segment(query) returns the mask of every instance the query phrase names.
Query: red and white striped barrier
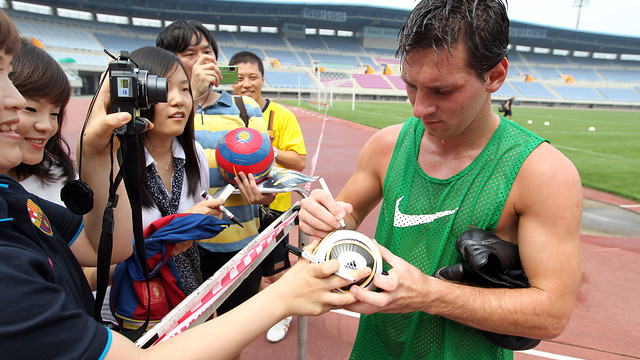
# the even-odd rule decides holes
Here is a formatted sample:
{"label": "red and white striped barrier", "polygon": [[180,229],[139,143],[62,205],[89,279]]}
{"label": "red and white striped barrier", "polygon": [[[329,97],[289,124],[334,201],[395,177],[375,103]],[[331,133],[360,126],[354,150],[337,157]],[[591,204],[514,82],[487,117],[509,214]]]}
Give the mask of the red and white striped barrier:
{"label": "red and white striped barrier", "polygon": [[156,325],[139,338],[135,343],[140,347],[146,347],[160,343],[177,335],[191,327],[202,323],[208,319],[216,309],[262,261],[273,249],[280,240],[293,229],[299,208],[298,202],[293,207],[284,213],[207,280],[168,314]]}

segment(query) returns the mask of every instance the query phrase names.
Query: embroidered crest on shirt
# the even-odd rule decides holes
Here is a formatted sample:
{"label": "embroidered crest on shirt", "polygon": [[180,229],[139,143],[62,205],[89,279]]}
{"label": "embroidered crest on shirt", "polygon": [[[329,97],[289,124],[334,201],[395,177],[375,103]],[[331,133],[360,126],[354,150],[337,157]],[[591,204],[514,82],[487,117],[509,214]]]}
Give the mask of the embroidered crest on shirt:
{"label": "embroidered crest on shirt", "polygon": [[53,234],[51,225],[48,219],[42,210],[30,199],[27,200],[27,206],[31,222],[39,229],[44,233],[48,235],[52,235]]}
{"label": "embroidered crest on shirt", "polygon": [[394,227],[409,227],[424,224],[430,223],[440,218],[448,216],[454,214],[459,208],[452,210],[443,211],[432,214],[422,215],[410,215],[402,213],[400,209],[400,203],[404,196],[401,196],[396,202],[395,210],[394,215]]}

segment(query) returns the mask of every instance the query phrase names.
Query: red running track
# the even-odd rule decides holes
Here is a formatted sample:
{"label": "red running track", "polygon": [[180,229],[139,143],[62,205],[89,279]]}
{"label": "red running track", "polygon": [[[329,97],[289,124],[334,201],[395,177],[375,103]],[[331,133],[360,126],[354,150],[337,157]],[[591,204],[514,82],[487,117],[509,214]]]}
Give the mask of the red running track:
{"label": "red running track", "polygon": [[[552,341],[544,341],[532,352],[516,353],[515,360],[542,359],[640,359],[640,309],[636,304],[636,298],[640,292],[640,238],[612,238],[582,235],[583,275],[572,317],[564,333]],[[360,148],[376,130],[372,128],[335,118],[328,117],[315,175],[323,176],[334,194],[338,194],[344,184],[352,174]],[[307,359],[317,360],[347,359],[357,331],[357,318],[336,313],[330,313],[322,316],[309,319]],[[268,343],[264,336],[256,340],[242,353],[242,359],[297,359],[297,320],[293,319],[288,337],[276,344]],[[323,118],[321,114],[290,106],[298,118],[304,134],[308,153],[307,173],[316,149]],[[68,121],[63,131],[74,151],[83,118],[90,100],[86,98],[73,98],[70,103]],[[640,212],[637,203],[601,192],[585,189],[585,198],[602,201],[616,205],[631,205],[630,209]],[[359,230],[373,238],[379,206],[364,222]],[[297,243],[297,236],[295,228],[290,241]]]}

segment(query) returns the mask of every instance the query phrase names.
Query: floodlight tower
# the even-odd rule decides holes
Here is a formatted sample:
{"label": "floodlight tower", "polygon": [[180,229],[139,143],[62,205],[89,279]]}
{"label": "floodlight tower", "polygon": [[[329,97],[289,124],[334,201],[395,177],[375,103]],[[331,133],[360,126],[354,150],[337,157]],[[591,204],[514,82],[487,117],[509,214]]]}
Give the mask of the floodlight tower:
{"label": "floodlight tower", "polygon": [[578,8],[578,13],[576,25],[576,29],[580,28],[579,27],[579,24],[581,12],[582,8],[588,6],[590,2],[590,0],[574,0],[574,6],[577,6]]}

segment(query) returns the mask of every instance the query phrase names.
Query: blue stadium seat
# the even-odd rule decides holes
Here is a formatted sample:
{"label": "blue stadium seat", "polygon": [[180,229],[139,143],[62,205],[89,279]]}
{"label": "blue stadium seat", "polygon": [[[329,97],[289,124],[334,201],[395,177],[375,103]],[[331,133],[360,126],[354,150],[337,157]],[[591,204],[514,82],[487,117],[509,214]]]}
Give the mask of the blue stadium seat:
{"label": "blue stadium seat", "polygon": [[582,81],[603,81],[603,80],[594,69],[590,68],[577,68],[561,67],[560,70],[564,75],[571,75],[575,80]]}
{"label": "blue stadium seat", "polygon": [[298,88],[298,87],[306,89],[312,88],[316,88],[315,84],[309,77],[306,73],[302,72],[291,72],[271,71],[265,70],[265,79],[268,85],[272,87],[279,88]]}
{"label": "blue stadium seat", "polygon": [[605,59],[596,59],[589,57],[576,57],[574,56],[569,58],[571,62],[572,63],[577,65],[595,67],[610,67],[613,65],[612,61]]}
{"label": "blue stadium seat", "polygon": [[523,65],[518,65],[518,67],[520,71],[520,75],[522,76],[526,75],[530,75],[534,77],[534,79],[536,79],[540,77],[536,71],[531,67]]}
{"label": "blue stadium seat", "polygon": [[97,39],[102,43],[103,47],[110,51],[115,52],[122,50],[126,50],[130,52],[139,48],[146,46],[155,46],[155,39],[149,38],[139,38],[135,37],[110,34],[98,33],[94,33]]}
{"label": "blue stadium seat", "polygon": [[601,92],[607,99],[614,101],[627,101],[640,102],[640,93],[636,89],[628,88],[604,88],[598,87],[597,90]]}
{"label": "blue stadium seat", "polygon": [[608,81],[633,82],[640,82],[640,70],[632,70],[610,69],[598,69],[599,73]]}
{"label": "blue stadium seat", "polygon": [[565,56],[560,56],[556,55],[548,54],[528,53],[520,52],[518,53],[529,62],[537,64],[550,64],[565,65],[569,64],[569,59]]}
{"label": "blue stadium seat", "polygon": [[92,34],[91,32],[86,32],[73,29],[62,26],[58,26],[46,24],[36,24],[15,19],[14,23],[23,36],[29,36],[37,38],[47,47],[64,48],[83,50],[87,50],[102,51],[103,47]]}
{"label": "blue stadium seat", "polygon": [[362,52],[362,48],[358,42],[356,38],[352,37],[327,36],[322,37],[330,49],[348,52]]}
{"label": "blue stadium seat", "polygon": [[306,35],[305,39],[289,38],[286,39],[289,41],[294,48],[309,49],[313,49],[328,50],[320,36],[316,35]]}
{"label": "blue stadium seat", "polygon": [[538,79],[550,80],[554,79],[558,79],[562,75],[558,70],[556,67],[548,67],[536,66],[538,67],[534,67],[534,69],[540,77]]}
{"label": "blue stadium seat", "polygon": [[243,43],[250,44],[254,46],[265,46],[284,47],[287,45],[281,35],[277,34],[267,33],[260,33],[240,32],[235,34],[236,41]]}
{"label": "blue stadium seat", "polygon": [[236,39],[233,36],[231,32],[225,31],[211,31],[211,33],[214,37],[214,38],[218,43],[223,42],[232,43],[236,43]]}
{"label": "blue stadium seat", "polygon": [[374,69],[378,70],[380,69],[377,62],[371,56],[367,56],[361,55],[357,57],[359,58],[361,63],[366,65],[370,65],[375,68]]}
{"label": "blue stadium seat", "polygon": [[566,99],[577,100],[605,100],[595,89],[591,87],[569,86],[553,86],[553,89],[561,96]]}
{"label": "blue stadium seat", "polygon": [[248,51],[252,52],[258,56],[259,58],[264,59],[265,55],[261,49],[253,47],[240,47],[224,45],[219,46],[226,56],[227,60],[227,61],[235,54],[242,51]]}
{"label": "blue stadium seat", "polygon": [[288,50],[277,50],[267,49],[265,51],[268,57],[276,58],[281,65],[289,65],[302,66],[306,64],[301,63],[300,59],[292,52]]}
{"label": "blue stadium seat", "polygon": [[557,97],[543,86],[541,83],[535,82],[513,81],[512,80],[511,85],[517,90],[522,93],[524,97],[556,99]]}
{"label": "blue stadium seat", "polygon": [[309,53],[313,59],[320,62],[325,63],[342,64],[356,66],[362,65],[358,58],[352,55],[342,55],[322,53],[316,52]]}
{"label": "blue stadium seat", "polygon": [[515,89],[511,84],[509,81],[505,81],[498,91],[493,94],[494,96],[499,97],[509,97],[509,98],[513,96],[517,97],[521,97],[523,95]]}

